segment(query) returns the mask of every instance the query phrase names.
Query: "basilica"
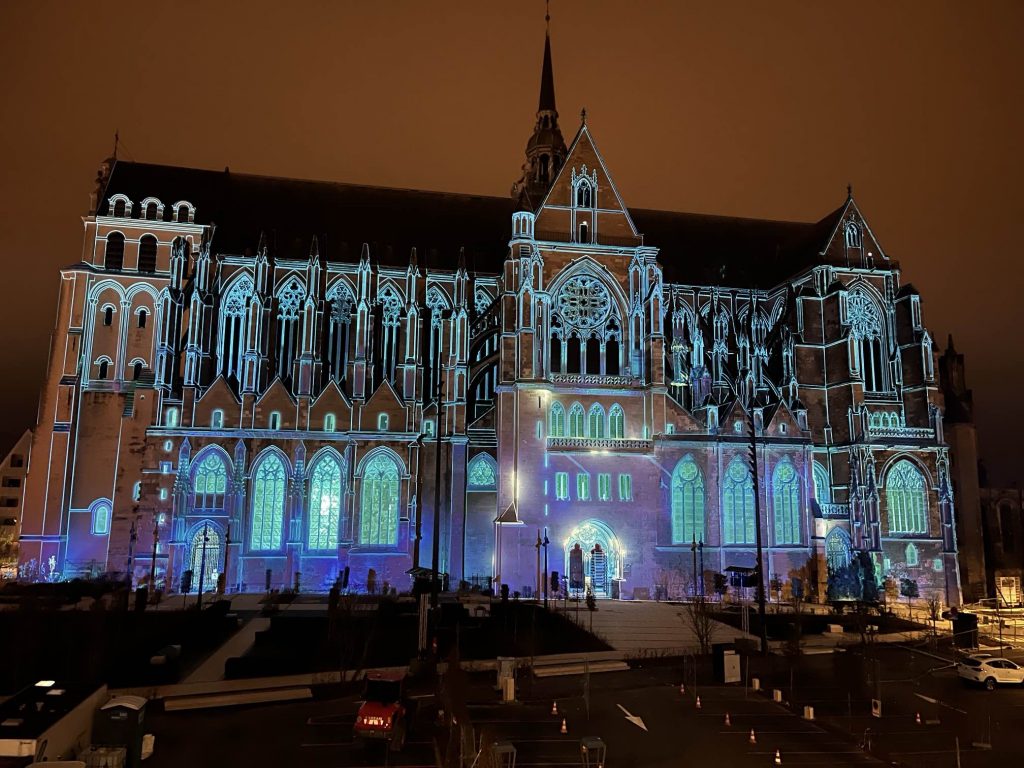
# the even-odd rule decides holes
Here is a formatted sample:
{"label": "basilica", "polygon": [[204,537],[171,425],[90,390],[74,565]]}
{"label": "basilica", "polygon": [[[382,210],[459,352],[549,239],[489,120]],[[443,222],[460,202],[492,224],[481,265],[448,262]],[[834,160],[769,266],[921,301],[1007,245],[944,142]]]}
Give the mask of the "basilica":
{"label": "basilica", "polygon": [[954,504],[933,343],[924,321],[920,295],[878,242],[849,190],[815,223],[770,221],[630,208],[618,190],[585,114],[567,144],[556,109],[550,38],[545,39],[538,110],[519,177],[506,197],[487,197],[258,176],[109,159],[101,166],[79,260],[61,270],[58,310],[24,493],[19,558],[22,578],[48,580],[117,571],[173,591],[191,589],[327,591],[338,580],[351,590],[408,589],[413,574],[436,565],[449,580],[533,595],[570,571],[570,552],[582,550],[585,586],[599,598],[644,599],[735,589],[754,568],[760,546],[773,600],[799,594],[824,601],[835,576],[861,563],[879,582],[914,582],[920,594],[956,604],[960,598]]}

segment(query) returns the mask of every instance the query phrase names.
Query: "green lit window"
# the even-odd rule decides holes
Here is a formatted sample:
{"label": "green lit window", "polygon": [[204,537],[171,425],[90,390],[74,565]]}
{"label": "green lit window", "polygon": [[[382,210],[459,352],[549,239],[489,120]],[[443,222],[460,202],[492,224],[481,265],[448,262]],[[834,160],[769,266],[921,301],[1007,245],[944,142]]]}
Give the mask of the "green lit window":
{"label": "green lit window", "polygon": [[216,514],[221,512],[224,507],[224,501],[227,485],[227,473],[224,459],[217,453],[212,451],[207,453],[195,467],[193,477],[193,510]]}
{"label": "green lit window", "polygon": [[681,459],[676,466],[672,477],[671,518],[672,544],[682,544],[705,540],[705,488],[702,474],[693,457],[688,455]]}
{"label": "green lit window", "polygon": [[588,437],[598,439],[605,437],[605,412],[602,406],[596,403],[592,405],[588,414]]}
{"label": "green lit window", "polygon": [[915,567],[919,565],[919,552],[917,546],[911,542],[906,548],[906,566]]}
{"label": "green lit window", "polygon": [[632,489],[631,474],[619,474],[618,479],[618,487],[619,499],[623,501],[628,501],[632,499]]}
{"label": "green lit window", "polygon": [[586,473],[578,473],[576,477],[577,485],[577,498],[582,501],[589,500],[590,496],[590,476]]}
{"label": "green lit window", "polygon": [[92,509],[92,533],[100,535],[104,535],[109,533],[112,508],[110,502],[104,500],[94,503]]}
{"label": "green lit window", "polygon": [[922,534],[927,533],[926,507],[927,501],[924,477],[914,464],[906,460],[900,460],[892,467],[887,476],[885,490],[889,532],[896,534]]}
{"label": "green lit window", "polygon": [[494,490],[496,486],[496,470],[495,465],[488,455],[484,454],[479,454],[471,460],[468,470],[468,485],[470,490]]}
{"label": "green lit window", "polygon": [[610,474],[604,473],[600,473],[598,476],[598,498],[602,501],[609,501],[611,497],[610,486]]}
{"label": "green lit window", "polygon": [[831,502],[831,493],[829,476],[827,471],[823,465],[816,461],[813,464],[813,475],[815,495],[816,500],[819,504],[826,504]]}
{"label": "green lit window", "polygon": [[723,512],[724,544],[729,545],[749,545],[755,543],[755,528],[753,483],[749,467],[744,458],[737,456],[731,461],[726,470],[723,486]]}
{"label": "green lit window", "polygon": [[583,407],[578,403],[574,403],[570,409],[568,419],[569,425],[569,437],[576,438],[584,438],[584,429],[585,415]]}
{"label": "green lit window", "polygon": [[310,550],[325,550],[337,548],[338,543],[338,535],[343,491],[342,468],[340,461],[332,454],[326,454],[314,464],[310,479],[309,497],[308,546]]}
{"label": "green lit window", "polygon": [[613,439],[624,439],[625,435],[624,420],[624,413],[622,408],[617,403],[611,407],[609,414],[609,437]]}
{"label": "green lit window", "polygon": [[800,499],[798,477],[792,463],[788,458],[784,458],[774,469],[772,483],[775,545],[800,544]]}
{"label": "green lit window", "polygon": [[391,457],[385,454],[378,454],[367,463],[363,471],[361,490],[359,540],[360,544],[389,546],[397,543],[400,474],[395,462]]}
{"label": "green lit window", "polygon": [[557,472],[555,476],[555,481],[556,499],[561,500],[566,500],[569,498],[568,485],[568,473],[564,472]]}
{"label": "green lit window", "polygon": [[258,464],[253,474],[253,495],[252,522],[250,534],[250,548],[254,550],[275,550],[281,547],[286,491],[287,475],[284,463],[278,453],[268,453]]}
{"label": "green lit window", "polygon": [[565,411],[563,406],[557,402],[553,402],[550,408],[549,417],[549,435],[552,437],[565,437]]}

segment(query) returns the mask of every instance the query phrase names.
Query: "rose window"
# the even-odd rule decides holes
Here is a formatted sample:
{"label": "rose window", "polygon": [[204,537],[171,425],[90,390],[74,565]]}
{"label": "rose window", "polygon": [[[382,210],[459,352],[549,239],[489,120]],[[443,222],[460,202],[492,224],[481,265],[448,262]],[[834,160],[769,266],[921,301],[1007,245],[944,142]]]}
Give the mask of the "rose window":
{"label": "rose window", "polygon": [[567,325],[580,329],[591,329],[599,327],[607,320],[611,307],[610,296],[605,286],[595,278],[581,275],[569,279],[560,292],[556,304],[556,309]]}

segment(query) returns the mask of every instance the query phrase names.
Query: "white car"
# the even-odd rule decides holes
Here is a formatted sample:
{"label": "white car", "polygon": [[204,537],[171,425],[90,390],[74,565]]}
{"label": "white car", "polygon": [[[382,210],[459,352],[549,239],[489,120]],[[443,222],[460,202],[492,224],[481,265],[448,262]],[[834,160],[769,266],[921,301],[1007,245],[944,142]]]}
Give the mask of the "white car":
{"label": "white car", "polygon": [[983,684],[988,690],[994,690],[997,684],[1024,684],[1024,669],[1011,660],[979,654],[961,659],[957,665],[957,672],[960,678],[966,681]]}

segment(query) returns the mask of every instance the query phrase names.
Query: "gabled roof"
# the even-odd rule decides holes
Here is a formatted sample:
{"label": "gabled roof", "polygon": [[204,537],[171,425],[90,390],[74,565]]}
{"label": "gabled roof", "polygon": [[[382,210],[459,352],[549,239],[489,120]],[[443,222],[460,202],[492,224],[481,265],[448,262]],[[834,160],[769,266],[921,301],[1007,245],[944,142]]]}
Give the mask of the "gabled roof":
{"label": "gabled roof", "polygon": [[[196,224],[216,224],[212,250],[225,254],[254,254],[262,231],[274,256],[307,260],[312,238],[318,236],[320,251],[328,261],[357,263],[362,243],[368,243],[373,264],[406,268],[412,247],[417,247],[421,268],[451,268],[461,248],[465,248],[467,270],[499,275],[507,252],[514,202],[509,198],[378,187],[332,182],[301,180],[140,163],[116,161],[97,214],[108,215],[108,197],[121,192],[136,202],[153,195],[166,203],[165,216],[171,218],[170,203],[184,199],[196,206]],[[737,287],[771,287],[813,264],[822,263],[821,255],[846,210],[846,203],[816,223],[788,222],[631,208],[626,212],[647,245],[658,247],[668,282]]]}

